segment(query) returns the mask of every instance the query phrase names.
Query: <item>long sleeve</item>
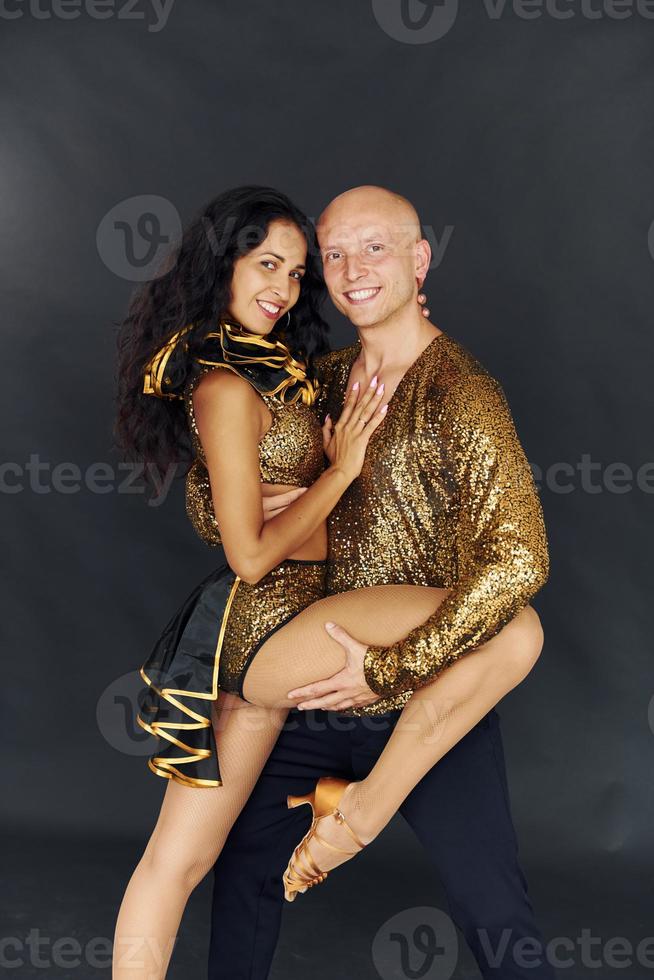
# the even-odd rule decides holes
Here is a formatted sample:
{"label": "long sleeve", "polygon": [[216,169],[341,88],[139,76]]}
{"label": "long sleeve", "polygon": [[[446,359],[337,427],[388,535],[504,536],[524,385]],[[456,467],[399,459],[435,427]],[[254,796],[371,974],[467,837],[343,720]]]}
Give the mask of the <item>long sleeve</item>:
{"label": "long sleeve", "polygon": [[434,439],[439,441],[438,456],[443,458],[454,489],[453,526],[457,572],[451,591],[434,615],[391,647],[370,647],[365,655],[364,670],[369,687],[383,698],[419,688],[432,680],[440,671],[499,632],[546,582],[549,572],[548,548],[541,505],[527,460],[515,430],[509,407],[500,385],[488,374],[467,374],[450,384],[437,400],[431,432]]}

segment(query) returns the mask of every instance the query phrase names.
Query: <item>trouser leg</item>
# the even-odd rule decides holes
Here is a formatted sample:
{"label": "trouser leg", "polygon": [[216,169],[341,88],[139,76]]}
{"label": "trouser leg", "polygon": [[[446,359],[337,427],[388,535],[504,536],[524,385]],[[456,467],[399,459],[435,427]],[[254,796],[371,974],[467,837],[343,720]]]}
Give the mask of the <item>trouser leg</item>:
{"label": "trouser leg", "polygon": [[308,828],[311,818],[310,807],[287,810],[286,795],[310,792],[321,775],[333,775],[351,779],[349,733],[339,730],[338,723],[321,711],[309,712],[292,711],[278,739],[253,792],[233,827],[214,869],[214,882],[208,980],[264,980],[268,976],[279,933],[284,902],[282,876],[290,855]]}
{"label": "trouser leg", "polygon": [[[493,709],[425,776],[402,804],[401,812],[429,854],[444,883],[451,917],[468,941],[485,980],[551,980],[556,975],[546,963],[534,967],[535,954],[524,953],[526,966],[520,961],[521,940],[533,939],[529,949],[542,942],[527,890],[527,884],[518,859],[518,847],[511,815],[498,713]],[[309,808],[287,811],[285,803],[287,793],[307,793],[322,774],[362,779],[376,762],[400,713],[378,718],[345,718],[322,712],[293,712],[246,807],[235,825],[215,869],[209,980],[266,980],[277,941],[283,906],[282,874],[291,852],[309,826]]]}
{"label": "trouser leg", "polygon": [[466,938],[485,980],[553,980],[555,973],[546,961],[542,936],[538,928],[518,854],[518,844],[510,810],[510,803],[498,713],[493,709],[427,773],[405,801],[400,810],[431,857],[444,883],[451,917]]}

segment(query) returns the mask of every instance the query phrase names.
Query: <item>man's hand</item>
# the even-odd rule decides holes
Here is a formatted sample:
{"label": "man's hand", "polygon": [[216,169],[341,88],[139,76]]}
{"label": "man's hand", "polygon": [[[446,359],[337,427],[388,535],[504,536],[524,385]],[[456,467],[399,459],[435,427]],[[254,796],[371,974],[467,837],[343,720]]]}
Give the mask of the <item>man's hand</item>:
{"label": "man's hand", "polygon": [[301,487],[286,491],[279,491],[278,485],[270,484],[266,484],[262,482],[262,495],[263,517],[265,522],[283,512],[293,501],[306,492],[307,488]]}
{"label": "man's hand", "polygon": [[329,622],[324,625],[329,635],[344,648],[346,655],[346,663],[343,669],[331,677],[288,692],[289,699],[299,699],[298,708],[302,710],[317,708],[329,710],[340,710],[351,707],[358,707],[371,704],[380,699],[369,687],[366,681],[363,668],[364,658],[368,647],[351,637],[341,626]]}

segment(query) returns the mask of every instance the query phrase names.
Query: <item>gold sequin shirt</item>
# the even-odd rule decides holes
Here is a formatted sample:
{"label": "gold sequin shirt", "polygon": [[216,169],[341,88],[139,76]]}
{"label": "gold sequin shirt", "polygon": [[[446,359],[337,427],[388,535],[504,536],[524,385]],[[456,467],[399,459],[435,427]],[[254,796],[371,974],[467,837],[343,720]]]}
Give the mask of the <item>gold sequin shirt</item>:
{"label": "gold sequin shirt", "polygon": [[[369,647],[363,664],[368,685],[383,698],[369,706],[347,709],[348,714],[377,714],[404,706],[412,693],[461,656],[492,637],[523,608],[549,577],[548,549],[541,504],[501,386],[472,355],[447,334],[440,333],[404,374],[390,401],[385,420],[370,439],[361,475],[351,484],[329,517],[328,594],[383,584],[411,584],[452,589],[436,613],[403,640],[388,647]],[[359,343],[322,356],[315,365],[322,389],[314,406],[321,420],[328,411],[334,421],[338,418],[352,364],[362,348]]]}
{"label": "gold sequin shirt", "polygon": [[[325,462],[321,430],[313,408],[301,402],[285,403],[274,396],[258,393],[272,414],[272,424],[259,443],[260,474],[263,482],[307,487],[317,480],[324,468]],[[220,533],[214,512],[210,482],[205,457],[195,419],[192,398],[193,392],[206,371],[221,369],[214,367],[201,372],[188,383],[184,390],[184,402],[193,447],[196,457],[186,477],[185,492],[186,512],[197,534],[210,546],[221,545]]]}

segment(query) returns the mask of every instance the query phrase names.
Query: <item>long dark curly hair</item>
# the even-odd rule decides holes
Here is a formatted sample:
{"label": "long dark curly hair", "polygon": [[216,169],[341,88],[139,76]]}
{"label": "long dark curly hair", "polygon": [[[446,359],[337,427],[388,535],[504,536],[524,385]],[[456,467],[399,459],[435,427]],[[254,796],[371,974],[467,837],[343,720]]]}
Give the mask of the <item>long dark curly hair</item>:
{"label": "long dark curly hair", "polygon": [[[140,286],[131,299],[127,316],[117,327],[116,410],[113,433],[115,447],[127,458],[143,465],[145,480],[155,491],[173,466],[192,462],[193,454],[182,400],[164,399],[143,394],[144,370],[149,360],[172,335],[189,323],[195,325],[186,335],[189,361],[197,353],[207,329],[215,328],[229,308],[234,261],[259,245],[267,236],[271,221],[288,220],[300,230],[307,243],[306,269],[297,303],[292,310],[290,324],[283,327],[283,339],[293,352],[306,360],[311,375],[314,355],[327,351],[327,325],[319,311],[326,294],[314,228],[302,211],[284,194],[270,187],[250,185],[228,190],[209,202],[188,225],[178,246],[166,257],[164,273]],[[277,324],[270,336],[280,333]]]}

